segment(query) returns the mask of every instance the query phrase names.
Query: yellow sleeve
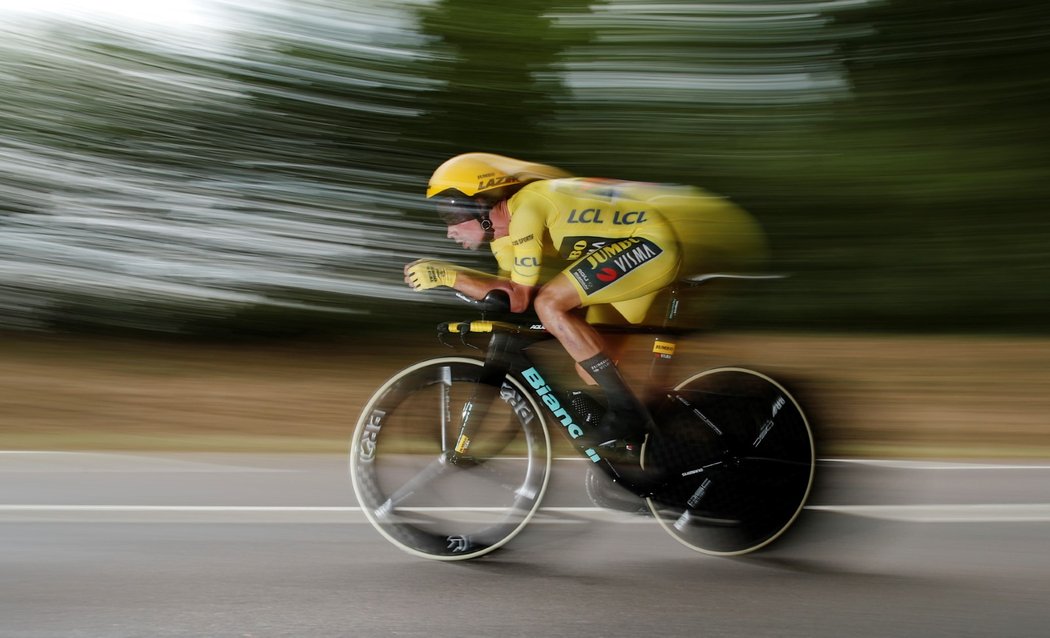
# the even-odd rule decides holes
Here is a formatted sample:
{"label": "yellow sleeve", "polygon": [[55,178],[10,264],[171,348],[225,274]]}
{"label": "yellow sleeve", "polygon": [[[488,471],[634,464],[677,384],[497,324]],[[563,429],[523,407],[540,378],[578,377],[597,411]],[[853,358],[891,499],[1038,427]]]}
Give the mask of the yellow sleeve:
{"label": "yellow sleeve", "polygon": [[549,210],[552,205],[550,201],[541,195],[535,194],[526,189],[521,191],[510,200],[509,205],[511,213],[509,236],[514,258],[511,273],[512,282],[528,286],[536,286],[539,281],[544,250],[543,245]]}
{"label": "yellow sleeve", "polygon": [[490,249],[497,261],[498,267],[500,272],[508,275],[513,271],[514,254],[514,250],[509,237],[501,237],[493,240],[490,244]]}

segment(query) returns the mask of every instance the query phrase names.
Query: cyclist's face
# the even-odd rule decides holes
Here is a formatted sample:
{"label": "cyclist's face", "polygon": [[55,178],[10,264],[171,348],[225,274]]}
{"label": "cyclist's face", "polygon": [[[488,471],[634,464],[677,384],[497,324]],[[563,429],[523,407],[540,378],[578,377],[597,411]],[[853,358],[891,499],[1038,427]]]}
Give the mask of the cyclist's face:
{"label": "cyclist's face", "polygon": [[484,241],[485,234],[480,222],[476,219],[472,219],[458,224],[448,226],[447,237],[457,242],[464,248],[470,250],[476,250],[481,246]]}

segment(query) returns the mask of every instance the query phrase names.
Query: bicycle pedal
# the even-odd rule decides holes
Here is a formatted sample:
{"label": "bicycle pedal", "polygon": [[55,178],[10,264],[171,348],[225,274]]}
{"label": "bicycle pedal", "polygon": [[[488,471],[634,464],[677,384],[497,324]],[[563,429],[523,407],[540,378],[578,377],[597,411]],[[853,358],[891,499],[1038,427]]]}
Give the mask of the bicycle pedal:
{"label": "bicycle pedal", "polygon": [[641,445],[621,440],[612,440],[597,444],[597,448],[601,453],[603,457],[615,462],[640,463],[640,453]]}

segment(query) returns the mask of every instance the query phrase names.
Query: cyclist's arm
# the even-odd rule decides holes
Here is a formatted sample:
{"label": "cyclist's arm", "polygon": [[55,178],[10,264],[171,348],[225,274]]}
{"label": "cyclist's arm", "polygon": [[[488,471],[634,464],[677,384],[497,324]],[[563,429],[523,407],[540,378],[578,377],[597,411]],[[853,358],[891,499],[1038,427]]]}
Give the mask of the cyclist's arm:
{"label": "cyclist's arm", "polygon": [[512,259],[504,260],[510,268],[509,278],[514,287],[529,291],[529,302],[538,289],[544,252],[544,242],[549,201],[526,190],[519,193],[509,201],[512,213],[508,231],[508,235]]}
{"label": "cyclist's arm", "polygon": [[416,290],[424,290],[440,286],[450,287],[474,299],[481,299],[492,290],[505,290],[508,294],[512,312],[524,312],[529,306],[535,294],[535,287],[514,282],[511,278],[491,274],[439,261],[423,259],[406,265],[404,270],[406,282]]}
{"label": "cyclist's arm", "polygon": [[462,293],[475,299],[481,299],[489,292],[493,290],[503,290],[508,294],[510,301],[510,311],[517,313],[523,312],[527,310],[536,294],[536,287],[516,283],[511,279],[473,270],[461,270],[457,275],[453,288]]}

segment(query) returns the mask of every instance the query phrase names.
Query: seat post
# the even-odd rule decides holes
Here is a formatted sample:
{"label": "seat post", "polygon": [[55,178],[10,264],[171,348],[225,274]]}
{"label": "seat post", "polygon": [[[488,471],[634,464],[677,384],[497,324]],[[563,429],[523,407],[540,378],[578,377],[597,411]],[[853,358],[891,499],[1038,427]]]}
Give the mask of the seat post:
{"label": "seat post", "polygon": [[652,357],[649,370],[650,392],[657,393],[664,390],[674,357],[677,345],[677,339],[674,328],[679,311],[679,287],[677,283],[669,288],[669,295],[666,309],[661,324],[661,330],[656,333],[652,346]]}

